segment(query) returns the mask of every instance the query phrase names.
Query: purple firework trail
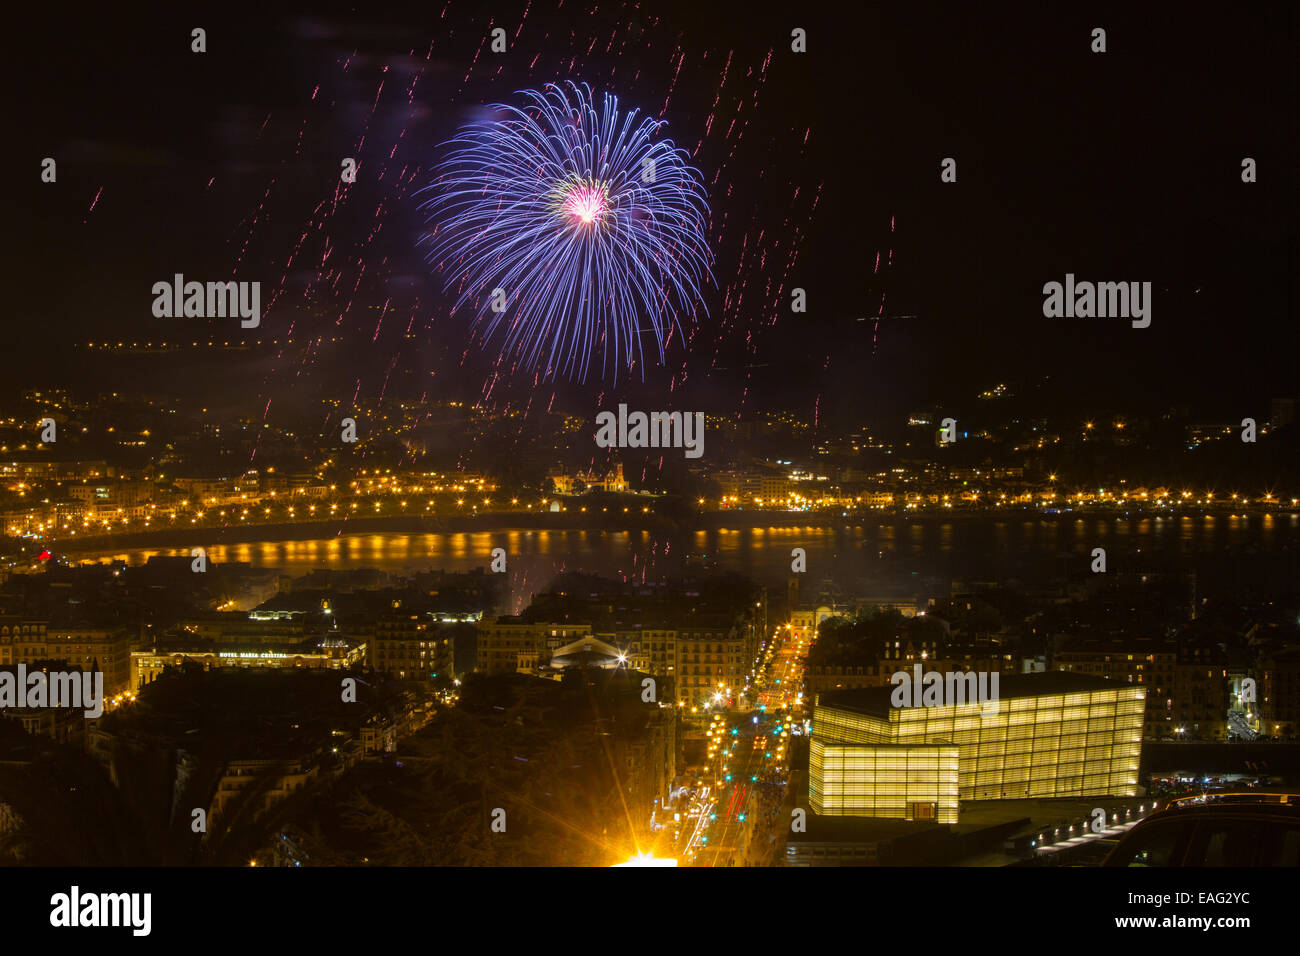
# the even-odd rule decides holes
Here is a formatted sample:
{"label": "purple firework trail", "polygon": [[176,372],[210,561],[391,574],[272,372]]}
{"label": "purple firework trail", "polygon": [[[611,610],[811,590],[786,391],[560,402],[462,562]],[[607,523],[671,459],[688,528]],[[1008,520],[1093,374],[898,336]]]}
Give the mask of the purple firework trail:
{"label": "purple firework trail", "polygon": [[620,109],[616,97],[606,92],[598,106],[588,86],[568,82],[523,92],[524,108],[501,104],[489,107],[491,118],[463,127],[452,140],[422,208],[428,215],[430,260],[457,298],[452,311],[471,308],[485,345],[500,337],[500,355],[531,370],[541,367],[544,379],[558,374],[585,382],[594,350],[602,353],[601,376],[642,363],[641,332],[652,334],[661,365],[670,331],[704,311],[702,286],[713,282],[712,255],[706,237],[709,213],[703,178],[671,140],[655,138],[665,122]]}

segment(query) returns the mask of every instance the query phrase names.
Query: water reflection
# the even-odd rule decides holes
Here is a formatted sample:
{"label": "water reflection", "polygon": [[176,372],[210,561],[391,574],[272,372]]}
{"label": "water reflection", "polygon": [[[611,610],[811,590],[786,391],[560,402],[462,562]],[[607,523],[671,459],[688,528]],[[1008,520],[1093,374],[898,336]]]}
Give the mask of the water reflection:
{"label": "water reflection", "polygon": [[[1060,572],[1069,555],[1084,556],[1097,546],[1106,547],[1111,561],[1138,554],[1144,562],[1216,557],[1244,550],[1266,554],[1294,550],[1300,535],[1297,515],[1135,517],[1071,516],[1058,519],[903,518],[857,526],[733,527],[679,532],[509,529],[490,532],[367,533],[301,540],[216,544],[206,548],[209,561],[278,568],[296,576],[320,567],[410,571],[426,568],[465,570],[488,567],[493,547],[506,548],[512,578],[540,587],[559,570],[576,570],[637,579],[650,579],[716,565],[781,585],[789,577],[792,548],[801,546],[807,553],[809,581],[831,578],[846,582],[899,574],[937,574],[994,576]],[[82,559],[116,559],[139,565],[155,555],[190,556],[189,548],[150,548],[73,556]]]}

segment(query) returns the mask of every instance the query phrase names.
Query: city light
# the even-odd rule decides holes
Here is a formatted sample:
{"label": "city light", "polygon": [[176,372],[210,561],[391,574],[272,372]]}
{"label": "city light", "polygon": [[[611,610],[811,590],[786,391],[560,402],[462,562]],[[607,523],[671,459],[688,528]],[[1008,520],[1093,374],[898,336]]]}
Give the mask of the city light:
{"label": "city light", "polygon": [[673,858],[658,858],[648,853],[641,853],[630,858],[626,861],[612,865],[616,867],[678,867],[678,861]]}

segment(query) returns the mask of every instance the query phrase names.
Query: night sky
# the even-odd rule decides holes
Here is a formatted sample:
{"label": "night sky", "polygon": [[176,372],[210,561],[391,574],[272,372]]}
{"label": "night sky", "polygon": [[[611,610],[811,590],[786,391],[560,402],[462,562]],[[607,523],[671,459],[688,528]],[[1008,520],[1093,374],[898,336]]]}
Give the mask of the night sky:
{"label": "night sky", "polygon": [[[624,396],[648,405],[737,413],[787,407],[827,422],[872,422],[1008,381],[1051,412],[1080,406],[1157,407],[1180,404],[1211,417],[1267,416],[1268,398],[1295,394],[1295,7],[1275,3],[1226,8],[1183,4],[941,8],[909,4],[813,12],[808,4],[768,10],[748,4],[533,0],[517,37],[524,3],[333,6],[140,14],[116,6],[77,16],[40,4],[11,29],[16,134],[10,138],[5,375],[11,389],[44,382],[81,388],[122,387],[124,366],[109,368],[79,347],[84,341],[201,337],[149,313],[156,280],[246,278],[283,291],[257,331],[228,322],[218,336],[338,336],[306,356],[300,346],[150,361],[138,384],[276,402],[276,410],[332,393],[481,399],[491,367],[420,254],[423,223],[414,194],[442,142],[481,105],[554,79],[583,80],[659,116],[710,183],[719,284],[690,343],[639,384],[534,386],[531,374],[502,378],[486,396],[499,407],[525,404],[534,391],[582,414]],[[1134,330],[1124,319],[1044,319],[1041,286],[1068,273],[1094,281],[1151,281],[1155,288],[1152,327]],[[324,217],[344,156],[359,156],[363,172],[340,212]],[[506,27],[512,49],[497,57],[479,46],[494,24]],[[313,278],[326,247],[343,272],[333,289]],[[791,286],[807,289],[809,312],[789,313]],[[808,53],[790,52],[791,28],[808,29]],[[58,183],[40,182],[42,157],[58,159]],[[208,53],[190,52],[192,27],[206,28]],[[1108,52],[1090,53],[1090,31],[1106,28]],[[957,159],[957,183],[940,183],[942,158]],[[1241,183],[1244,156],[1258,161],[1258,183]],[[746,124],[741,135],[725,133],[734,115]]]}

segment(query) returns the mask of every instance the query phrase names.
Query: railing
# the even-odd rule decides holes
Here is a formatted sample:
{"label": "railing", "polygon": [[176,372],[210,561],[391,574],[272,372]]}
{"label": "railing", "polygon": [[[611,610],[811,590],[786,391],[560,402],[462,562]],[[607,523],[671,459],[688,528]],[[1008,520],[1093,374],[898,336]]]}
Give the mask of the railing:
{"label": "railing", "polygon": [[1203,805],[1210,803],[1251,803],[1296,806],[1300,805],[1300,794],[1269,792],[1247,792],[1210,793],[1174,798],[1167,802],[1165,809],[1177,809],[1184,806]]}

